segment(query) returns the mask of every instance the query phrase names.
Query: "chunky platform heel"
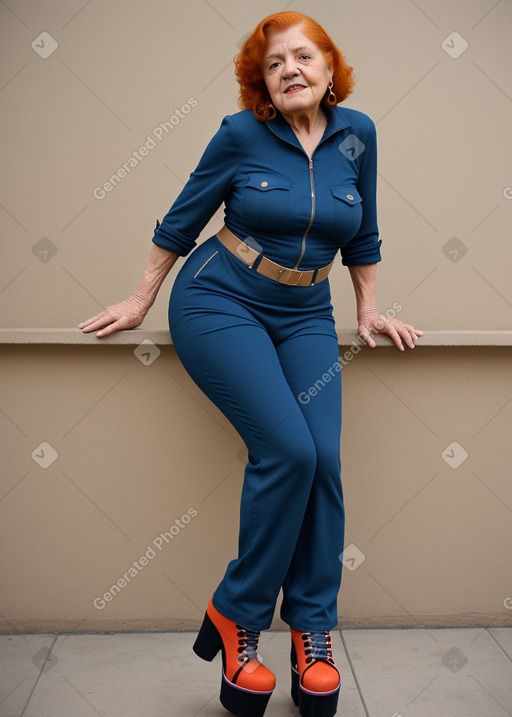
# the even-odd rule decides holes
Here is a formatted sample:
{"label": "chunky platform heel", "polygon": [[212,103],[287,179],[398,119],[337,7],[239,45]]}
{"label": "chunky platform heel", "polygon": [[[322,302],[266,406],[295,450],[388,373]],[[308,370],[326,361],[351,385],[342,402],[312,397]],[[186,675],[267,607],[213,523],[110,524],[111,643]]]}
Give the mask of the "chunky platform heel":
{"label": "chunky platform heel", "polygon": [[229,712],[238,717],[263,717],[266,707],[275,687],[275,675],[259,662],[257,655],[259,632],[248,630],[225,617],[217,611],[210,599],[202,625],[193,647],[194,652],[205,661],[212,661],[219,651],[222,651],[222,677],[220,693],[220,702]]}
{"label": "chunky platform heel", "polygon": [[298,707],[302,717],[332,717],[336,714],[339,694],[341,686],[340,676],[332,655],[331,641],[329,632],[302,632],[292,629],[291,668],[291,695],[294,702]]}

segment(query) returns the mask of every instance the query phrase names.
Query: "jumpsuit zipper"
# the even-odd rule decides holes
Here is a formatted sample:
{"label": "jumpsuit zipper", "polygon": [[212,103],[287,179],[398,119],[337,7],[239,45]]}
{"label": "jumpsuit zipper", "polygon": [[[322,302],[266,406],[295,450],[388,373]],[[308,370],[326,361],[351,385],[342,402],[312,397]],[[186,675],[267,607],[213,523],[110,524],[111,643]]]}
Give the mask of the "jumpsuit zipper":
{"label": "jumpsuit zipper", "polygon": [[301,246],[301,251],[298,259],[293,268],[293,269],[297,269],[304,255],[306,247],[306,241],[315,217],[316,201],[314,175],[313,169],[314,169],[312,158],[308,158],[309,164],[309,172],[311,196],[311,211],[310,218],[302,239]]}
{"label": "jumpsuit zipper", "polygon": [[[309,221],[301,241],[301,249],[299,257],[293,268],[297,269],[304,256],[306,248],[306,241],[315,218],[315,209],[316,195],[313,168],[314,169],[312,158],[309,158],[304,149],[295,142],[284,136],[278,129],[274,128],[270,122],[267,122],[267,126],[273,134],[283,141],[299,150],[307,157],[308,161],[312,203],[311,206],[311,212]],[[315,149],[315,152],[323,142],[337,132],[350,126],[347,122],[344,126],[340,126],[333,130],[326,132]]]}

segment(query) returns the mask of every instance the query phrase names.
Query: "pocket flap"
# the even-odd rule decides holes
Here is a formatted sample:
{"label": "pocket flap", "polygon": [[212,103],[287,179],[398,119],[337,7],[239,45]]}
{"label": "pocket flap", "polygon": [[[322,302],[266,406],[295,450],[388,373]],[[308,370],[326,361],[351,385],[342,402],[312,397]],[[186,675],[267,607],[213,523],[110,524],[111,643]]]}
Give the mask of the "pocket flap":
{"label": "pocket flap", "polygon": [[246,186],[255,188],[261,191],[267,191],[277,189],[289,190],[291,186],[291,181],[282,176],[267,172],[265,173],[255,173],[250,175]]}
{"label": "pocket flap", "polygon": [[335,186],[331,187],[331,191],[334,197],[341,200],[350,205],[354,205],[361,202],[362,199],[357,190],[354,186]]}

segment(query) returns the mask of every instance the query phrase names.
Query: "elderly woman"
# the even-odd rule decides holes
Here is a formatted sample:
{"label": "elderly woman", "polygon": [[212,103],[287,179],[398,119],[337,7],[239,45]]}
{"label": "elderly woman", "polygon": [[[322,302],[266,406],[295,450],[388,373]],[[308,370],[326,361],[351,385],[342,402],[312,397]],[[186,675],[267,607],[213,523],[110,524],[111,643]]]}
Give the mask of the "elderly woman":
{"label": "elderly woman", "polygon": [[[365,114],[336,106],[352,91],[353,75],[339,50],[318,23],[297,12],[281,12],[262,20],[235,59],[242,111],[224,119],[186,185],[155,232],[149,261],[132,297],[79,325],[83,331],[97,331],[98,337],[139,325],[154,301],[160,285],[177,258],[190,253],[200,232],[223,201],[225,205],[225,226],[191,253],[174,282],[169,307],[170,329],[177,354],[196,383],[224,413],[247,443],[248,455],[241,501],[238,557],[231,561],[209,604],[193,650],[206,661],[222,650],[223,664],[220,700],[227,710],[242,717],[261,717],[276,683],[273,673],[257,660],[259,632],[270,627],[279,591],[283,593],[281,617],[290,627],[292,696],[303,717],[330,717],[336,713],[341,680],[332,655],[329,631],[337,625],[337,598],[341,577],[344,524],[344,510],[340,472],[341,376],[328,276],[337,252],[348,269],[355,289],[359,333],[373,348],[375,331],[388,334],[399,349],[412,348],[422,332],[397,320],[387,320],[376,311],[376,263],[381,260],[376,213],[376,136],[373,122]],[[307,391],[328,375],[316,393]]]}

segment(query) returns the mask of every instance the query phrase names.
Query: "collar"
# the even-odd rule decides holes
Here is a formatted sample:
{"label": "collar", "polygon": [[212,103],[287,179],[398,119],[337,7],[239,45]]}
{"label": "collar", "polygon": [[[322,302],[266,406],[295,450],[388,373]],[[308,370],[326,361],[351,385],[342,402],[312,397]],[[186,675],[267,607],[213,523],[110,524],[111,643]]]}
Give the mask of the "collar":
{"label": "collar", "polygon": [[[351,123],[348,119],[343,109],[339,107],[328,108],[327,115],[327,125],[319,145],[336,133],[349,127]],[[278,137],[290,144],[295,146],[303,151],[302,147],[291,127],[281,114],[278,112],[275,118],[266,122],[267,127]]]}

